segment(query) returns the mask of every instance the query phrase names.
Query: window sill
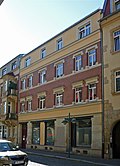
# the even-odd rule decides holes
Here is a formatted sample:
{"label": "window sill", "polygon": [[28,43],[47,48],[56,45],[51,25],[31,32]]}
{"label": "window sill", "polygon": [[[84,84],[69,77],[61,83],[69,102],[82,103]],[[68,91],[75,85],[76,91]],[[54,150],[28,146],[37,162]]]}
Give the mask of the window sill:
{"label": "window sill", "polygon": [[112,55],[116,54],[120,52],[120,50],[114,51],[113,49],[111,52]]}
{"label": "window sill", "polygon": [[63,75],[58,77],[54,77],[54,80],[56,80],[60,79],[64,77],[64,73]]}
{"label": "window sill", "polygon": [[113,96],[120,95],[120,91],[118,92],[113,92],[112,94]]}

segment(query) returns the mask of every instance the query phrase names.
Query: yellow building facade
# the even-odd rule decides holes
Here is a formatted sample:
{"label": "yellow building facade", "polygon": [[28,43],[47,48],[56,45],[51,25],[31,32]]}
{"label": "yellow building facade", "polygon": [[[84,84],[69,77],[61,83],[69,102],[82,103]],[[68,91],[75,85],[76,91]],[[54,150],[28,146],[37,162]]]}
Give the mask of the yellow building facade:
{"label": "yellow building facade", "polygon": [[116,1],[112,0],[113,1],[105,1],[104,7],[103,10],[103,17],[101,21],[101,25],[103,38],[102,40],[103,44],[103,52],[104,72],[104,113],[103,111],[104,117],[104,141],[105,145],[104,150],[105,157],[110,158],[120,158],[120,107],[120,1]]}
{"label": "yellow building facade", "polygon": [[[96,10],[96,11],[87,16],[46,42],[36,48],[27,54],[21,59],[20,72],[20,87],[19,91],[20,93],[19,114],[18,118],[19,122],[18,140],[20,145],[24,148],[42,149],[65,152],[70,152],[92,156],[101,156],[102,146],[102,98],[101,91],[102,93],[101,80],[102,77],[101,72],[101,62],[100,39],[100,31],[99,22],[101,15],[101,10]],[[62,121],[67,121],[65,126]]]}

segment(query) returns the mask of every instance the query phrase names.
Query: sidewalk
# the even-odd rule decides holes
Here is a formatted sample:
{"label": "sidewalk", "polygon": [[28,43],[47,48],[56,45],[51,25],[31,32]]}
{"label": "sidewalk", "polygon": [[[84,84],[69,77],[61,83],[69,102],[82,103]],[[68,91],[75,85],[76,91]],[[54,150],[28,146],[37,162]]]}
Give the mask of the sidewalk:
{"label": "sidewalk", "polygon": [[33,155],[37,155],[45,157],[57,158],[62,159],[69,160],[78,161],[78,162],[80,161],[85,163],[89,163],[99,166],[120,166],[120,159],[104,159],[95,157],[85,156],[75,154],[71,154],[70,157],[71,158],[68,158],[68,154],[67,153],[63,153],[51,151],[46,150],[30,149],[21,149],[28,154]]}

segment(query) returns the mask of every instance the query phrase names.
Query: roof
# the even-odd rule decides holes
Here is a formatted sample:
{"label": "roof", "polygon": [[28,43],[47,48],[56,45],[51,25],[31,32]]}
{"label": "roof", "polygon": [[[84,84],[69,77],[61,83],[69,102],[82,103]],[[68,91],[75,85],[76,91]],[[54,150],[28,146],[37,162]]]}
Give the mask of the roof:
{"label": "roof", "polygon": [[80,23],[86,19],[90,17],[96,13],[102,10],[100,9],[98,9],[94,11],[80,20],[75,23],[67,28],[56,35],[48,40],[37,47],[26,54],[23,56],[26,56],[34,51],[42,46],[46,44],[57,37],[70,29]]}

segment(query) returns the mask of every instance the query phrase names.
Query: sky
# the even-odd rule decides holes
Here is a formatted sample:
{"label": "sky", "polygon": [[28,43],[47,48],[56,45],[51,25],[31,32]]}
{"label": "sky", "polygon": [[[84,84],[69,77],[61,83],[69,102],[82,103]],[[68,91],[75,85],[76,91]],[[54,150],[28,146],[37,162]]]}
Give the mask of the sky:
{"label": "sky", "polygon": [[86,16],[95,10],[103,7],[104,0],[4,0],[4,1],[0,7],[0,67],[1,67],[18,55],[21,54],[25,54],[29,52],[43,43],[59,33],[73,24]]}

